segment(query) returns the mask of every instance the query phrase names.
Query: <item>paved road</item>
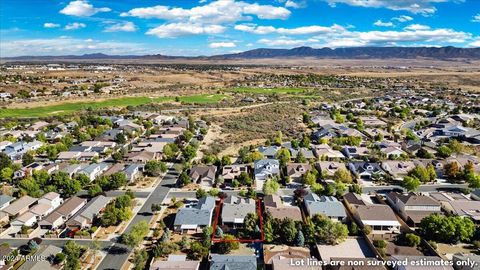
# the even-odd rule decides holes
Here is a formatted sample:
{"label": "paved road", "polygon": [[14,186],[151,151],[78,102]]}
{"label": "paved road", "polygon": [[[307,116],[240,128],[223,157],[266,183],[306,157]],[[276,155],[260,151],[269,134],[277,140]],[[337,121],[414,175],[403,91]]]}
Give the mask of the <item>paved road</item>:
{"label": "paved road", "polygon": [[[171,167],[158,185],[145,202],[142,207],[134,217],[127,227],[125,232],[129,232],[133,226],[143,220],[149,222],[153,215],[151,209],[151,205],[155,203],[161,203],[167,196],[170,189],[176,185],[179,174]],[[114,243],[109,249],[107,255],[98,267],[97,270],[116,269],[121,269],[122,266],[128,259],[131,249],[119,243]]]}

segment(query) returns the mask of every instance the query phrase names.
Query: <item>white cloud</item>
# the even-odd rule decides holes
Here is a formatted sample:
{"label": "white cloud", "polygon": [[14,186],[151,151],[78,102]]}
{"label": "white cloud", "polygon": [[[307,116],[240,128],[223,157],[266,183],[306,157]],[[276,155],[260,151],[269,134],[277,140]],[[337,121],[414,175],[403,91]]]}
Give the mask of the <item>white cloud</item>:
{"label": "white cloud", "polygon": [[164,24],[157,27],[151,29],[146,32],[146,34],[156,36],[160,38],[172,38],[182,36],[190,35],[211,34],[218,34],[224,32],[226,28],[220,25],[206,25],[191,23],[172,23],[168,24]]}
{"label": "white cloud", "polygon": [[293,39],[286,37],[279,37],[281,38],[273,39],[261,39],[257,41],[258,43],[266,45],[269,47],[285,47],[304,46],[308,45],[311,46],[313,42],[314,43],[318,42],[318,40],[313,38],[307,39]]}
{"label": "white cloud", "polygon": [[7,57],[27,55],[59,55],[78,54],[104,52],[111,54],[142,54],[150,52],[141,45],[143,44],[133,43],[126,43],[111,41],[104,41],[88,39],[77,39],[69,37],[58,37],[60,38],[42,39],[34,39],[10,41],[2,41],[0,44],[1,57]]}
{"label": "white cloud", "polygon": [[112,25],[105,28],[104,32],[134,32],[138,29],[137,28],[135,24],[131,22],[127,22],[123,23],[117,23]]}
{"label": "white cloud", "polygon": [[228,0],[219,0],[217,1],[213,1],[205,5],[194,7],[190,9],[186,9],[177,7],[164,6],[160,5],[150,7],[136,8],[120,14],[121,17],[129,16],[143,18],[154,18],[166,20],[187,21],[198,23],[216,24],[230,22],[230,23],[243,20],[248,20],[252,19],[247,15],[254,15],[261,19],[287,19],[291,13],[287,8],[268,5],[262,5],[255,3],[252,4],[240,1]]}
{"label": "white cloud", "polygon": [[412,31],[419,30],[426,30],[430,29],[430,27],[426,25],[416,24],[413,24],[409,25],[403,28],[406,30],[414,30]]}
{"label": "white cloud", "polygon": [[60,13],[67,15],[77,16],[84,17],[92,16],[93,15],[100,12],[107,12],[111,11],[111,9],[107,7],[96,8],[92,5],[86,0],[74,0],[76,1],[71,1],[68,5],[61,10],[60,9]]}
{"label": "white cloud", "polygon": [[473,17],[472,22],[480,22],[480,13],[479,13]]}
{"label": "white cloud", "polygon": [[408,11],[412,13],[417,14],[430,15],[436,12],[434,4],[443,2],[447,2],[451,1],[455,2],[464,1],[462,0],[322,0],[328,3],[332,6],[334,6],[338,3],[347,4],[352,6],[356,6],[374,8],[385,8],[393,10],[401,10]]}
{"label": "white cloud", "polygon": [[253,24],[241,24],[235,26],[234,29],[245,32],[257,34],[267,34],[276,33],[284,35],[297,35],[320,34],[324,34],[329,33],[342,32],[346,30],[344,27],[335,24],[329,27],[315,25],[299,27],[295,28],[276,28],[272,26],[257,26]]}
{"label": "white cloud", "polygon": [[60,27],[60,24],[53,23],[47,22],[48,23],[44,23],[43,26],[45,28],[56,28]]}
{"label": "white cloud", "polygon": [[83,23],[73,22],[75,23],[70,23],[66,25],[64,29],[67,30],[75,30],[83,28],[87,27],[85,26],[87,25]]}
{"label": "white cloud", "polygon": [[390,27],[394,26],[395,25],[391,22],[384,22],[381,20],[377,20],[374,24],[375,26]]}
{"label": "white cloud", "polygon": [[478,39],[468,44],[470,47],[480,47],[480,39]]}
{"label": "white cloud", "polygon": [[209,47],[214,49],[221,48],[231,48],[236,47],[236,44],[233,42],[213,42],[209,44]]}
{"label": "white cloud", "polygon": [[296,2],[291,0],[287,0],[285,3],[285,7],[296,8],[296,9],[305,7],[306,2]]}
{"label": "white cloud", "polygon": [[401,22],[411,21],[414,19],[411,17],[406,15],[402,15],[397,17],[392,18],[392,20],[395,20]]}
{"label": "white cloud", "polygon": [[[306,34],[314,34],[313,37],[306,39],[293,39],[290,37],[281,36],[277,38],[260,39],[258,42],[270,46],[299,46],[303,45],[312,46],[343,47],[360,46],[401,46],[416,43],[430,45],[458,43],[460,44],[470,41],[473,36],[469,33],[444,28],[432,29],[427,25],[412,24],[399,31],[352,31],[343,27],[333,31],[327,31],[316,33],[313,31],[300,31]],[[268,34],[275,33],[285,35],[289,35],[297,32],[292,30],[298,29],[284,29],[282,32],[281,28],[266,27],[247,25],[237,25],[235,29],[258,34]]]}

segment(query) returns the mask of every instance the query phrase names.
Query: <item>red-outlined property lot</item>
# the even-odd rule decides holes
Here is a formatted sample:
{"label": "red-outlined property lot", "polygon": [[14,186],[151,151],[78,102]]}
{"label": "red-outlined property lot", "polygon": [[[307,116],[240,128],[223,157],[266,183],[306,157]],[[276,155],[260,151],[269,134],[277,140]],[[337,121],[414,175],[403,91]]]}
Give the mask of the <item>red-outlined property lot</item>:
{"label": "red-outlined property lot", "polygon": [[229,239],[215,238],[215,234],[219,219],[221,210],[223,204],[223,200],[222,198],[217,206],[215,216],[213,230],[212,237],[211,239],[212,243],[227,242],[234,242],[247,243],[262,242],[264,241],[263,220],[262,211],[262,207],[261,200],[257,198],[257,214],[259,218],[260,238],[261,239]]}

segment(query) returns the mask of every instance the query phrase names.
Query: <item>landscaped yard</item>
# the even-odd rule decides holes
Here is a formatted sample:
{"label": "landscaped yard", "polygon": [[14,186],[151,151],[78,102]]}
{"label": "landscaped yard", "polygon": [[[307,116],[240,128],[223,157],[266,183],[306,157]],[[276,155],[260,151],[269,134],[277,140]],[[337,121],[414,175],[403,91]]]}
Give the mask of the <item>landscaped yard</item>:
{"label": "landscaped yard", "polygon": [[[174,102],[176,97],[157,97],[153,98],[145,97],[124,97],[122,98],[117,98],[94,102],[66,102],[61,104],[46,106],[41,106],[29,108],[12,108],[0,109],[0,117],[43,117],[53,115],[67,114],[82,110],[89,108],[94,109],[116,107],[136,106],[154,102],[158,103],[167,102]],[[182,96],[178,97],[178,101],[185,103],[197,103],[201,104],[214,103],[218,102],[228,97],[229,96],[218,94],[198,94],[200,95]]]}

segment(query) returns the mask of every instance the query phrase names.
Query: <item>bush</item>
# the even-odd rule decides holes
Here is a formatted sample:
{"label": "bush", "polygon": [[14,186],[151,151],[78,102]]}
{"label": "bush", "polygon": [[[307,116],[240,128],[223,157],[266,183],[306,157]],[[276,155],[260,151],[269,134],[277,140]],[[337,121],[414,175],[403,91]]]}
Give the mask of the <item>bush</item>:
{"label": "bush", "polygon": [[64,261],[66,257],[66,255],[62,253],[57,253],[54,258],[54,263],[57,264],[58,264]]}
{"label": "bush", "polygon": [[421,240],[422,239],[418,236],[412,233],[407,233],[405,237],[407,244],[412,247],[416,247],[420,244]]}
{"label": "bush", "polygon": [[371,234],[372,230],[371,226],[367,225],[365,227],[364,225],[363,232],[367,235]]}
{"label": "bush", "polygon": [[386,247],[387,245],[385,241],[383,240],[374,240],[373,242],[374,246],[380,249],[382,249]]}

